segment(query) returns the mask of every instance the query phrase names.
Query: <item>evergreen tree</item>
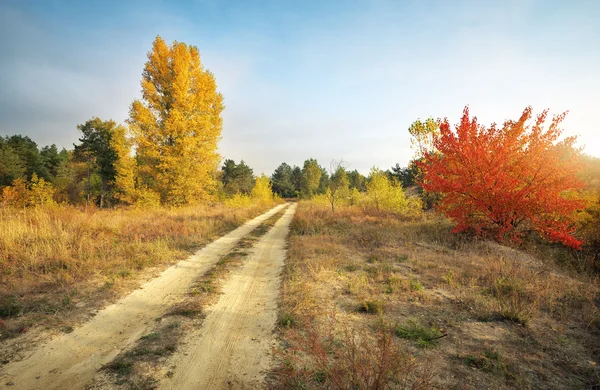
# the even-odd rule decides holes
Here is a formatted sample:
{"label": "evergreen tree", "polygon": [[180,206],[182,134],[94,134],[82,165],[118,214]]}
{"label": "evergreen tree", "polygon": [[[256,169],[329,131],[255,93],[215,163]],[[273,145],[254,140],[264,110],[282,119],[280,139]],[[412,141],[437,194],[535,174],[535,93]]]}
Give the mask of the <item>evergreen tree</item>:
{"label": "evergreen tree", "polygon": [[297,197],[301,194],[302,186],[302,178],[303,176],[301,167],[295,166],[292,169],[292,173],[291,180]]}
{"label": "evergreen tree", "polygon": [[0,187],[11,185],[14,180],[25,177],[26,173],[26,166],[20,157],[8,143],[2,138],[0,138]]}
{"label": "evergreen tree", "polygon": [[52,146],[46,146],[41,149],[40,154],[43,166],[49,174],[50,177],[53,181],[58,172],[58,169],[61,164],[67,157],[67,151],[63,148],[61,152],[59,152],[55,144],[50,145]]}
{"label": "evergreen tree", "polygon": [[237,193],[248,195],[250,194],[255,184],[253,171],[243,160],[237,165],[234,160],[228,159],[223,163],[221,179],[223,186],[223,190],[227,196],[232,196]]}
{"label": "evergreen tree", "polygon": [[290,198],[298,196],[296,190],[293,180],[293,171],[291,167],[286,163],[282,163],[274,172],[271,178],[273,192],[277,194],[283,198]]}
{"label": "evergreen tree", "polygon": [[79,140],[81,144],[75,146],[75,155],[78,160],[88,164],[88,201],[90,200],[92,189],[92,172],[98,175],[100,187],[98,203],[100,207],[104,207],[106,195],[112,188],[117,174],[115,164],[118,159],[118,155],[111,145],[111,140],[117,124],[113,121],[103,121],[98,118],[92,118],[82,125],[76,126],[83,134]]}
{"label": "evergreen tree", "polygon": [[12,148],[13,152],[17,154],[25,168],[25,173],[28,180],[31,179],[34,173],[39,177],[50,180],[50,175],[48,171],[44,166],[43,160],[39,150],[37,144],[28,137],[19,135],[15,135],[6,138],[5,143]]}

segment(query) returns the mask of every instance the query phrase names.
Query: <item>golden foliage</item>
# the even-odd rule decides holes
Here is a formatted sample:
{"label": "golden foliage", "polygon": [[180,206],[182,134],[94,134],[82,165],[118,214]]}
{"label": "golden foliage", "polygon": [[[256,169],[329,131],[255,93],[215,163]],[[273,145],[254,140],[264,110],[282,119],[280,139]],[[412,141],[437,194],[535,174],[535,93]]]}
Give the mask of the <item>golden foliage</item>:
{"label": "golden foliage", "polygon": [[428,118],[424,123],[419,119],[412,123],[408,130],[411,136],[411,147],[416,148],[416,157],[419,158],[423,157],[427,153],[432,153],[435,149],[433,142],[435,136],[439,134],[439,124],[432,118]]}
{"label": "golden foliage", "polygon": [[372,168],[367,186],[367,193],[360,203],[367,209],[371,208],[379,211],[383,211],[410,216],[419,215],[422,209],[422,204],[419,198],[410,198],[406,197],[400,183],[390,181],[386,173],[376,168]]}
{"label": "golden foliage", "polygon": [[264,173],[260,176],[255,179],[255,185],[251,193],[251,197],[255,202],[264,204],[273,202],[273,194],[271,186],[270,180]]}
{"label": "golden foliage", "polygon": [[13,207],[19,208],[23,208],[27,206],[28,194],[27,182],[20,178],[13,181],[12,186],[4,187],[2,194],[2,201],[3,205]]}
{"label": "golden foliage", "polygon": [[162,202],[177,205],[196,203],[212,197],[216,186],[215,172],[219,159],[217,152],[217,144],[220,138],[222,125],[221,113],[223,109],[222,95],[217,92],[215,79],[211,72],[203,68],[198,49],[180,42],[175,42],[169,47],[162,38],[156,37],[144,69],[142,83],[142,101],[137,100],[132,103],[129,122],[133,134],[140,167],[139,173],[141,184],[160,194]]}
{"label": "golden foliage", "polygon": [[152,208],[156,208],[160,206],[160,195],[156,192],[146,187],[141,188],[136,190],[135,195],[135,207],[138,208],[147,209]]}
{"label": "golden foliage", "polygon": [[111,148],[115,151],[118,157],[114,164],[116,173],[114,186],[115,190],[115,197],[120,201],[129,204],[134,203],[136,196],[135,180],[136,176],[136,167],[135,160],[131,155],[132,142],[126,137],[126,128],[122,126],[118,126],[113,129],[110,144]]}
{"label": "golden foliage", "polygon": [[52,184],[39,177],[34,173],[29,184],[22,179],[17,179],[13,181],[12,186],[6,187],[3,189],[2,196],[2,203],[6,206],[18,208],[22,208],[30,206],[43,206],[55,204],[55,202],[53,198],[56,191]]}
{"label": "golden foliage", "polygon": [[224,204],[228,207],[237,208],[242,208],[249,207],[252,203],[252,199],[247,195],[240,193],[235,193],[231,198],[227,199],[224,200]]}

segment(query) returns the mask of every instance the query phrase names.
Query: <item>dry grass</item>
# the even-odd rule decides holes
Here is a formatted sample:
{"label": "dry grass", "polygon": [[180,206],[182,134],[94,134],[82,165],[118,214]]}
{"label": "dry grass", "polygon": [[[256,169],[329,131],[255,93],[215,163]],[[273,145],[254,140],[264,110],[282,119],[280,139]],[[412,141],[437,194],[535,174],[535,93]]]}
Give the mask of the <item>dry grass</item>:
{"label": "dry grass", "polygon": [[0,303],[0,340],[4,340],[0,357],[5,358],[15,352],[15,343],[5,340],[28,333],[33,328],[45,327],[51,330],[69,330],[78,321],[84,320],[97,309],[140,284],[143,280],[156,275],[166,266],[172,264],[266,209],[268,205],[250,207],[243,209],[215,205],[209,206],[172,209],[137,210],[133,209],[100,210],[58,206],[53,208],[20,210],[0,209]]}
{"label": "dry grass", "polygon": [[[450,233],[450,223],[433,215],[415,219],[401,219],[383,214],[375,215],[351,208],[339,208],[333,216],[326,208],[301,202],[293,222],[283,287],[280,323],[280,335],[287,352],[280,351],[280,365],[273,375],[273,385],[285,388],[347,388],[337,383],[336,376],[346,377],[346,385],[353,383],[350,372],[384,372],[376,382],[366,376],[356,379],[356,388],[417,388],[424,383],[426,388],[461,389],[496,388],[550,389],[585,388],[600,383],[600,287],[597,275],[574,272],[558,266],[553,257],[541,258],[534,256],[551,248],[523,251]],[[397,362],[398,371],[387,369],[388,364],[380,362],[382,358]],[[382,329],[396,336],[387,342]],[[345,371],[336,369],[339,365],[352,368]],[[385,354],[378,345],[387,345]]]}

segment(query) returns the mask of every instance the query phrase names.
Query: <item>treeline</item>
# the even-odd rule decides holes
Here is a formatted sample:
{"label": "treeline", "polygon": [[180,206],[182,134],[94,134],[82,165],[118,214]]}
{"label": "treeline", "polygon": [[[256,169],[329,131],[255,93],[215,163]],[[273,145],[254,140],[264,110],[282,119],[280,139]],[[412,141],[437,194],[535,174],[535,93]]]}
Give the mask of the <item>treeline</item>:
{"label": "treeline", "polygon": [[[126,128],[110,121],[93,118],[77,127],[82,135],[72,150],[60,150],[54,145],[40,147],[27,136],[16,135],[0,138],[0,190],[4,206],[22,207],[58,203],[77,205],[91,204],[100,207],[110,207],[121,204],[156,205],[160,203],[160,198],[137,188],[139,163],[137,156],[132,154],[131,141],[127,136]],[[305,161],[302,168],[283,163],[268,178],[264,175],[255,176],[253,169],[242,160],[238,163],[228,158],[212,174],[216,181],[214,198],[224,201],[233,199],[237,202],[247,203],[253,199],[267,199],[273,194],[282,198],[297,198],[310,199],[316,197],[338,197],[331,200],[334,208],[337,200],[357,203],[358,193],[366,194],[369,188],[374,191],[374,183],[379,181],[379,198],[384,199],[381,188],[386,187],[400,191],[416,184],[416,169],[396,166],[386,171],[375,169],[366,177],[356,170],[348,170],[342,161],[333,161],[329,169],[320,165],[317,160],[312,158]],[[376,208],[385,205],[384,200]]]}
{"label": "treeline", "polygon": [[221,136],[223,97],[217,90],[215,78],[201,63],[198,48],[179,42],[168,45],[158,36],[150,52],[142,76],[142,99],[132,102],[126,126],[107,120],[93,118],[78,126],[82,136],[72,151],[56,151],[55,147],[38,149],[36,144],[26,137],[14,136],[3,139],[2,156],[0,170],[3,205],[8,206],[28,206],[56,202],[97,204],[100,208],[119,204],[150,205],[182,205],[204,203],[217,198],[219,192],[217,171],[220,158],[217,152],[217,145]]}
{"label": "treeline", "polygon": [[[336,173],[323,167],[314,159],[307,159],[304,163],[302,168],[295,166],[291,166],[284,162],[277,167],[271,177],[272,188],[274,193],[283,198],[310,198],[315,195],[325,195],[331,184],[331,175]],[[417,185],[417,175],[418,171],[413,163],[408,167],[402,167],[398,164],[383,172],[391,184],[399,185],[406,189]],[[362,192],[366,192],[369,176],[365,176],[356,170],[349,170],[342,167],[348,180],[348,186],[350,190],[356,190]],[[333,161],[334,165],[340,162]]]}
{"label": "treeline", "polygon": [[134,178],[134,159],[131,155],[130,143],[126,137],[126,129],[122,126],[117,126],[114,121],[102,121],[96,117],[77,127],[83,135],[71,151],[63,148],[60,153],[55,145],[40,147],[29,137],[18,135],[4,137],[0,142],[0,188],[3,205],[19,207],[42,205],[54,203],[83,204],[95,204],[101,207],[114,205],[120,202],[131,203],[134,199],[126,197],[131,195],[132,182]]}
{"label": "treeline", "polygon": [[26,136],[15,135],[11,136],[0,137],[0,187],[8,186],[12,184],[14,180],[19,179],[27,181],[31,180],[34,175],[47,181],[53,181],[64,171],[65,163],[69,158],[69,152],[64,149],[58,151],[56,145],[46,146],[39,149],[36,143]]}
{"label": "treeline", "polygon": [[[137,156],[132,155],[131,142],[126,136],[126,129],[112,121],[104,121],[94,118],[77,127],[83,135],[70,151],[64,148],[60,152],[55,145],[40,147],[27,136],[17,135],[0,137],[0,202],[5,206],[23,207],[59,203],[78,205],[89,204],[104,207],[135,204],[141,206],[157,205],[161,202],[159,196],[152,196],[149,191],[137,190]],[[255,176],[253,170],[243,160],[238,164],[228,158],[223,164],[220,170],[216,169],[211,174],[215,179],[214,199],[223,201],[234,198],[240,201],[239,196],[247,196],[249,200],[267,200],[273,197],[270,180],[265,175]]]}

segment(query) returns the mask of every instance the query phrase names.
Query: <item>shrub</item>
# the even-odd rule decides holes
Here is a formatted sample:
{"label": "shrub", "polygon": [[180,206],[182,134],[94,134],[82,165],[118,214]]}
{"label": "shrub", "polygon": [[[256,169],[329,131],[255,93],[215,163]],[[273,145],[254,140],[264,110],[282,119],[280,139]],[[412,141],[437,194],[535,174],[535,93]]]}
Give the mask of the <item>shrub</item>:
{"label": "shrub", "polygon": [[393,333],[381,327],[374,337],[366,333],[346,328],[339,332],[335,332],[331,329],[324,331],[311,326],[304,332],[293,331],[289,332],[291,344],[287,350],[279,352],[285,364],[279,368],[275,374],[281,388],[321,388],[346,390],[355,389],[374,390],[387,388],[392,384],[397,384],[403,388],[424,389],[431,388],[431,378],[417,371],[414,358],[399,349],[393,339]]}
{"label": "shrub", "polygon": [[422,210],[422,204],[420,199],[416,197],[406,197],[402,188],[397,181],[390,181],[386,173],[376,168],[372,168],[369,180],[367,184],[367,191],[366,196],[362,200],[362,206],[366,209],[388,212],[404,216],[415,216],[420,214]]}
{"label": "shrub", "polygon": [[249,207],[252,203],[252,199],[247,195],[239,193],[237,193],[233,195],[233,197],[224,201],[224,204],[229,207],[242,208]]}
{"label": "shrub", "polygon": [[28,202],[28,190],[26,181],[22,179],[17,179],[13,181],[12,186],[6,187],[3,189],[2,196],[3,205],[7,206],[19,208],[23,208],[27,206]]}
{"label": "shrub", "polygon": [[526,281],[513,277],[505,277],[501,276],[496,278],[491,289],[492,295],[496,298],[498,314],[503,318],[522,325],[526,325],[536,311],[538,306],[538,302],[536,298],[525,289]]}
{"label": "shrub", "polygon": [[29,183],[26,182],[22,179],[17,179],[13,181],[12,186],[6,187],[3,190],[2,195],[3,205],[12,207],[21,208],[31,206],[43,206],[55,204],[53,197],[56,191],[52,184],[39,177],[34,173]]}
{"label": "shrub", "polygon": [[273,201],[273,194],[270,179],[266,175],[262,174],[262,175],[256,178],[255,184],[252,190],[251,195],[252,200],[259,203],[269,203]]}
{"label": "shrub", "polygon": [[438,340],[445,336],[438,327],[427,327],[423,326],[413,319],[409,319],[403,324],[396,325],[395,333],[398,337],[409,340],[416,341],[418,346],[423,347],[427,347],[437,343]]}
{"label": "shrub", "polygon": [[366,300],[359,306],[359,311],[370,314],[382,314],[384,310],[385,304],[385,302],[381,300]]}

